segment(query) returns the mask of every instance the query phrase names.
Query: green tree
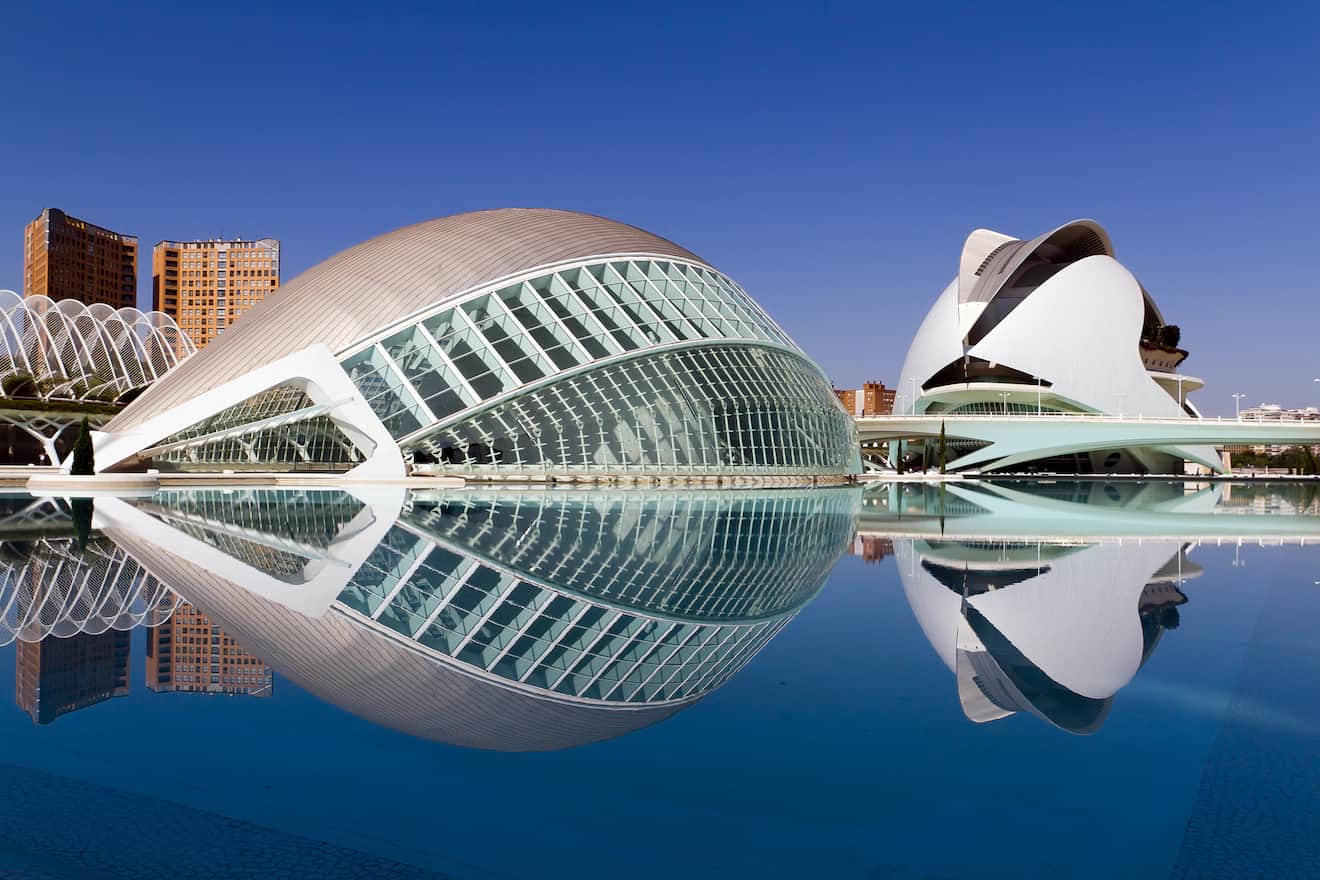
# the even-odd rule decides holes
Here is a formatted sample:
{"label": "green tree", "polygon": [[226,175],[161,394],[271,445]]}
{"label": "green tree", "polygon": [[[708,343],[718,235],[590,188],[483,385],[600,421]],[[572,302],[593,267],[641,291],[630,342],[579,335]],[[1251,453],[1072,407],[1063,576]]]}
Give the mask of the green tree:
{"label": "green tree", "polygon": [[942,420],[938,443],[939,473],[942,475],[946,473],[947,459],[947,451],[945,422]]}
{"label": "green tree", "polygon": [[84,416],[73,450],[73,458],[70,472],[72,475],[87,476],[95,474],[94,452],[88,419]]}

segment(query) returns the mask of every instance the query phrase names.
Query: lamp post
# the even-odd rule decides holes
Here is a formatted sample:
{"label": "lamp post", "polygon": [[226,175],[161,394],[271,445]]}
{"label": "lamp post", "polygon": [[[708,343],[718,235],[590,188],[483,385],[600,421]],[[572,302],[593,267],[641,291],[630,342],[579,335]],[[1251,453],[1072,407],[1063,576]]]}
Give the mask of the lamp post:
{"label": "lamp post", "polygon": [[1003,412],[1006,416],[1008,413],[1008,407],[1007,409],[1008,400],[1012,392],[1003,391],[1005,392],[999,392],[999,396],[1003,399]]}
{"label": "lamp post", "polygon": [[1240,420],[1240,400],[1246,396],[1246,394],[1236,393],[1231,396],[1235,399],[1235,417]]}
{"label": "lamp post", "polygon": [[910,377],[911,389],[910,410],[910,414],[915,415],[916,392],[915,389],[915,376]]}

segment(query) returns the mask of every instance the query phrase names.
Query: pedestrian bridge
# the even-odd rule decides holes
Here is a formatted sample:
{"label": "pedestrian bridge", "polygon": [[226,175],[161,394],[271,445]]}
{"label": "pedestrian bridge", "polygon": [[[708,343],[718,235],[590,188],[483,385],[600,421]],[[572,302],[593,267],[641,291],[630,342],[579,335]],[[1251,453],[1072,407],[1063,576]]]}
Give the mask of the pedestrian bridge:
{"label": "pedestrian bridge", "polygon": [[[1145,449],[1168,450],[1172,447],[1209,447],[1229,445],[1320,445],[1320,421],[1261,421],[1230,418],[1168,418],[1095,414],[1056,413],[964,414],[895,415],[858,418],[856,422],[860,443],[866,445],[893,440],[922,440],[938,438],[942,426],[947,438],[981,441],[990,444],[947,463],[950,470],[996,470],[1044,458],[1107,449]],[[1204,455],[1194,458],[1220,471],[1223,466],[1214,458]]]}

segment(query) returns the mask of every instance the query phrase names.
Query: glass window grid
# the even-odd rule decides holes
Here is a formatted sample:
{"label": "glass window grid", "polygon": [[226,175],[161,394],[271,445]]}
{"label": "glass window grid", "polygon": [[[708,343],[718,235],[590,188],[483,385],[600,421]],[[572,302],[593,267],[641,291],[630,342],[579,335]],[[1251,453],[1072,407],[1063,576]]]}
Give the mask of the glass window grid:
{"label": "glass window grid", "polygon": [[552,385],[539,387],[412,441],[409,448],[422,448],[443,465],[466,471],[571,472],[603,469],[657,473],[719,473],[747,469],[776,473],[847,473],[857,468],[853,426],[813,367],[798,358],[774,349],[723,346],[668,351],[613,363],[565,377]]}
{"label": "glass window grid", "polygon": [[[760,640],[760,634],[781,624],[776,620],[737,624],[678,623],[650,618],[571,597],[453,553],[445,553],[440,572],[427,561],[414,568],[409,582],[391,589],[388,599],[383,598],[391,577],[378,578],[381,559],[374,563],[375,572],[359,573],[339,597],[346,606],[375,617],[383,625],[430,648],[508,679],[575,697],[612,701],[669,701],[699,694],[701,685],[717,679],[712,673],[751,653],[740,649]],[[390,575],[394,575],[422,550],[401,540],[383,542],[391,548]]]}
{"label": "glass window grid", "polygon": [[[505,679],[577,698],[615,702],[664,702],[692,698],[719,686],[763,646],[819,587],[853,527],[850,489],[824,493],[677,493],[665,498],[606,496],[550,502],[533,494],[414,502],[341,596],[342,603],[431,648]],[[724,620],[684,620],[654,616],[695,611]],[[573,585],[576,596],[543,582],[548,576]],[[788,558],[776,552],[791,531],[794,551]],[[499,564],[484,557],[487,552],[502,556]],[[454,544],[423,528],[443,531]]]}
{"label": "glass window grid", "polygon": [[[416,430],[412,421],[426,419],[425,403],[447,387],[471,407],[473,395],[483,403],[528,383],[594,361],[651,346],[704,339],[760,341],[791,347],[791,343],[731,280],[697,267],[657,260],[615,260],[568,267],[465,300],[417,322],[427,334],[399,331],[342,362],[378,415],[397,438]],[[432,374],[428,390],[410,394],[399,386],[419,382],[427,370]],[[453,397],[439,408],[442,419],[452,414]]]}
{"label": "glass window grid", "polygon": [[[824,493],[758,492],[724,494],[668,492],[658,496],[595,495],[581,501],[557,500],[552,504],[537,495],[466,496],[464,501],[413,503],[402,519],[408,528],[489,558],[520,576],[551,584],[565,584],[596,599],[669,615],[719,620],[771,616],[802,603],[820,584],[822,577],[852,533],[851,490]],[[796,552],[785,560],[778,548],[791,543]]]}

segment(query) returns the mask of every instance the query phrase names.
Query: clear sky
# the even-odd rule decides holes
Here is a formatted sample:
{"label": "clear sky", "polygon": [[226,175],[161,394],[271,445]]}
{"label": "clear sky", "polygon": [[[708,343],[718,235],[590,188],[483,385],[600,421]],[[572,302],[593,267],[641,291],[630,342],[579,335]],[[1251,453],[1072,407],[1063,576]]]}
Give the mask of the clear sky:
{"label": "clear sky", "polygon": [[25,2],[0,11],[0,288],[21,288],[22,226],[48,205],[141,239],[139,302],[148,303],[151,245],[164,238],[274,236],[283,240],[284,279],[352,244],[407,223],[488,206],[552,206],[608,215],[673,238],[730,274],[767,308],[842,387],[873,377],[893,384],[915,326],[955,271],[963,238],[979,225],[1028,238],[1075,217],[1095,217],[1111,231],[1120,259],[1138,274],[1193,353],[1185,368],[1210,384],[1194,398],[1210,414],[1232,413],[1232,392],[1291,405],[1320,404],[1320,280],[1315,273],[1320,166],[1320,12],[1313,4],[891,4],[697,4],[481,3],[390,7],[364,4],[60,4]]}

